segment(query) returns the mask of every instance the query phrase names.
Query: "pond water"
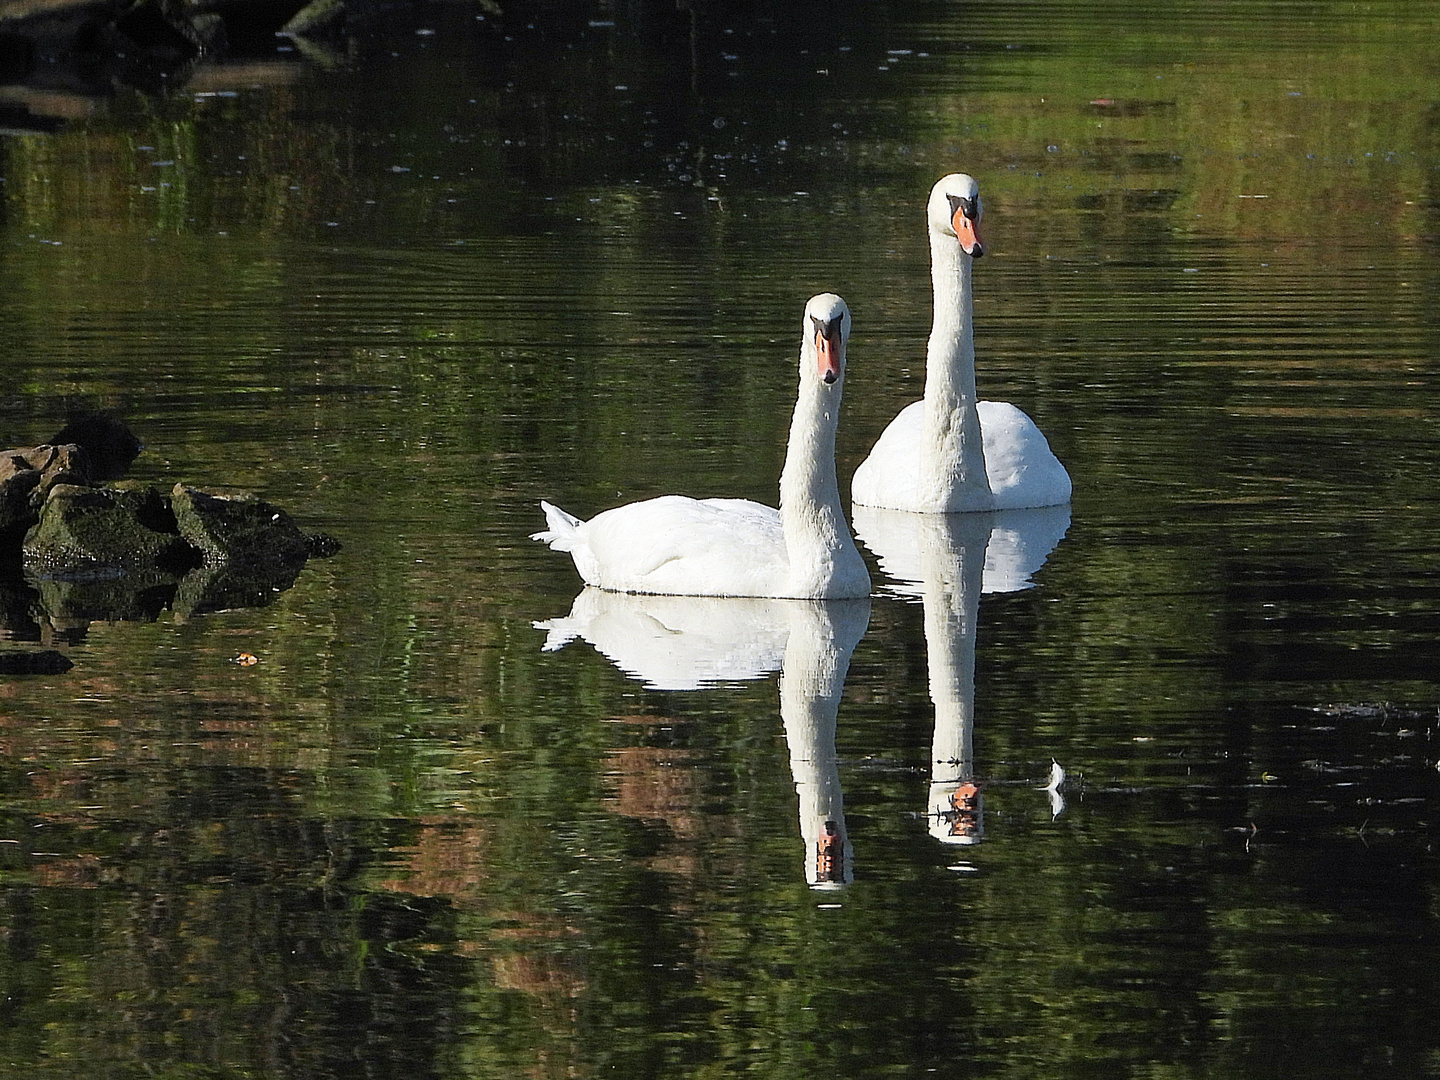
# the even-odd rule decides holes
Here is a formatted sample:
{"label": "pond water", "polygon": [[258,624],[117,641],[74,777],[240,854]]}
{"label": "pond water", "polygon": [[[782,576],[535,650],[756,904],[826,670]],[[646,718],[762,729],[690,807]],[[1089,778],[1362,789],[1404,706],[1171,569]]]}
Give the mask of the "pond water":
{"label": "pond water", "polygon": [[[106,619],[11,579],[0,651],[60,650],[71,671],[0,679],[0,1073],[21,1076],[877,1076],[1440,1076],[1440,860],[1433,849],[1440,796],[1440,220],[1440,14],[1401,3],[1040,3],[747,5],[361,5],[325,40],[249,39],[153,92],[2,88],[10,125],[0,142],[0,443],[44,442],[75,408],[113,410],[146,443],[130,477],[254,491],[344,544],[258,608]],[[652,600],[583,593],[570,560],[530,541],[543,497],[581,515],[666,491],[774,500],[793,396],[801,310],[813,292],[839,291],[855,313],[838,452],[842,488],[890,417],[921,393],[930,301],[923,200],[935,178],[962,169],[981,182],[990,252],[974,269],[980,391],[1034,416],[1076,482],[1068,510],[940,522],[923,535],[861,516],[876,593],[852,604]]]}

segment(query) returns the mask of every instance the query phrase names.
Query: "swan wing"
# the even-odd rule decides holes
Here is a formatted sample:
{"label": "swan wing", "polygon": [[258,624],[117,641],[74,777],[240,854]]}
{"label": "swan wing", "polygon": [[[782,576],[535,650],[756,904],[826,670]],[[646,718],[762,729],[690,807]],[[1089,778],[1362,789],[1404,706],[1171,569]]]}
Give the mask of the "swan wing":
{"label": "swan wing", "polygon": [[681,496],[665,496],[608,510],[585,523],[580,531],[584,540],[586,561],[593,567],[593,580],[576,551],[576,562],[587,582],[602,588],[627,592],[720,596],[764,596],[781,589],[788,570],[784,537],[779,511],[747,500],[727,499],[697,500]]}
{"label": "swan wing", "polygon": [[1070,501],[1072,487],[1070,475],[1052,451],[1044,435],[1030,417],[1014,405],[1004,402],[982,401],[976,403],[981,425],[987,473],[996,509],[1017,509],[1060,505]]}
{"label": "swan wing", "polygon": [[919,501],[919,452],[923,422],[923,401],[915,401],[896,415],[880,436],[869,455],[856,470],[852,478],[851,491],[852,502],[860,505],[906,509],[914,507]]}

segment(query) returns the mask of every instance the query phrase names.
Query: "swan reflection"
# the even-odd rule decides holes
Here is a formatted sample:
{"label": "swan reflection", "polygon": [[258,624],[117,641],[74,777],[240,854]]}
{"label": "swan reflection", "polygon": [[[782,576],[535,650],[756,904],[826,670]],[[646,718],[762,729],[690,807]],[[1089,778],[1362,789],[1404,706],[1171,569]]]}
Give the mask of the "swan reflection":
{"label": "swan reflection", "polygon": [[951,844],[977,844],[984,835],[983,782],[975,776],[973,745],[974,675],[979,602],[982,592],[1009,592],[1032,587],[1032,577],[1063,537],[1070,523],[1068,506],[967,514],[918,514],[855,505],[852,509],[857,536],[875,553],[888,579],[885,590],[904,596],[919,596],[923,602],[930,694],[935,710],[927,816],[932,836]]}
{"label": "swan reflection", "polygon": [[822,601],[692,597],[615,593],[587,587],[576,597],[570,615],[533,624],[548,633],[543,649],[553,652],[582,637],[619,668],[651,689],[688,690],[760,678],[780,670],[780,707],[799,804],[800,827],[805,846],[805,878],[813,888],[837,888],[853,880],[853,854],[845,824],[835,739],[838,710],[851,655],[869,623],[870,599]]}

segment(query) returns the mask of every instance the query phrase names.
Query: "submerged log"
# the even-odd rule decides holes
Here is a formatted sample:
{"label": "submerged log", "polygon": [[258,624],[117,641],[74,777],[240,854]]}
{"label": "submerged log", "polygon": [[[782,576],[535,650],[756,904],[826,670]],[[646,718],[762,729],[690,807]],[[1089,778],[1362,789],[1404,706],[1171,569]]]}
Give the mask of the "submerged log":
{"label": "submerged log", "polygon": [[292,37],[321,34],[333,29],[345,16],[345,0],[311,0],[287,21],[276,34]]}

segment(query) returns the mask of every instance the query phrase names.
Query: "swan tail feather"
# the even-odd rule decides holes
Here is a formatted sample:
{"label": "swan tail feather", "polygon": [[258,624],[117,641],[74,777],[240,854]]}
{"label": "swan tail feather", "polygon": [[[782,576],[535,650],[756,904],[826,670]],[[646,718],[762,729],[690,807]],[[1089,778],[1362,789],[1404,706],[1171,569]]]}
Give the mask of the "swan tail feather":
{"label": "swan tail feather", "polygon": [[532,540],[544,542],[553,550],[564,552],[573,551],[578,541],[577,531],[584,521],[545,501],[541,501],[540,506],[545,515],[549,528],[530,535]]}

